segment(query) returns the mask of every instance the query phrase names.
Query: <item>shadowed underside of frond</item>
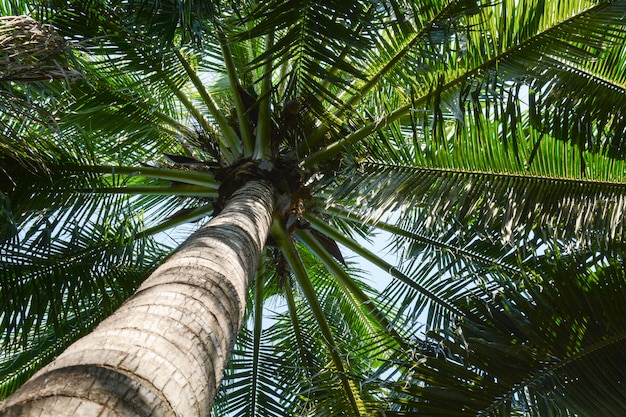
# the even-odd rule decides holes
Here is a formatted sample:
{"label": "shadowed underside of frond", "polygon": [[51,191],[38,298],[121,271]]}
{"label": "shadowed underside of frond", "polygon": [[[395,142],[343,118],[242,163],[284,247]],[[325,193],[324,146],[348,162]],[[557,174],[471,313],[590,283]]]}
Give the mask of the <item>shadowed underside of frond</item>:
{"label": "shadowed underside of frond", "polygon": [[626,359],[623,303],[613,303],[613,298],[624,298],[624,272],[622,262],[609,259],[601,259],[593,266],[594,272],[579,267],[580,259],[562,259],[542,271],[547,284],[538,286],[527,279],[521,283],[507,282],[495,296],[487,290],[484,297],[469,300],[468,304],[481,320],[465,318],[446,331],[431,331],[428,336],[434,348],[428,350],[416,344],[414,349],[399,355],[407,359],[397,359],[404,371],[397,381],[387,386],[392,393],[388,416],[422,415],[461,416],[498,416],[521,415],[561,416],[574,414],[584,416],[622,416],[626,400],[622,389],[626,376],[618,364]]}
{"label": "shadowed underside of frond", "polygon": [[400,224],[411,225],[413,218],[410,213],[415,210],[424,212],[423,221],[419,226],[420,230],[435,234],[448,228],[453,223],[468,226],[488,239],[498,239],[504,246],[527,239],[547,243],[559,240],[564,247],[575,248],[603,247],[622,240],[626,222],[626,190],[621,183],[525,175],[436,168],[387,166],[373,162],[364,162],[349,175],[338,191],[337,199],[355,198],[355,207],[363,207],[364,213],[374,224],[378,218],[391,215],[396,209]]}

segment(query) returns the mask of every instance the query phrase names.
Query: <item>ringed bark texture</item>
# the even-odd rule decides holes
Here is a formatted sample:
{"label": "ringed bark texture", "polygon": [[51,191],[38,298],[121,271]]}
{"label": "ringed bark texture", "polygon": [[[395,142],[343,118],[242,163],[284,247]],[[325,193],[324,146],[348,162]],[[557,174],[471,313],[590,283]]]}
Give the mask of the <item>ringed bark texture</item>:
{"label": "ringed bark texture", "polygon": [[13,395],[0,404],[0,416],[179,416],[184,417],[208,415],[243,318],[248,284],[255,271],[270,228],[274,203],[274,189],[267,182],[251,181],[236,192],[221,213],[193,235],[161,266],[148,278],[132,297],[90,334],[73,344],[52,363],[37,373]]}

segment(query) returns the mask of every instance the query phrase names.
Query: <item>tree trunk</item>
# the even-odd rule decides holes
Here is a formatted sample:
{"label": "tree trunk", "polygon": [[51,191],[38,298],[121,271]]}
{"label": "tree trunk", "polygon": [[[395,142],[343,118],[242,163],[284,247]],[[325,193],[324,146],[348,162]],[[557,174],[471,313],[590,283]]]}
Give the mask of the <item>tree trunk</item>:
{"label": "tree trunk", "polygon": [[73,344],[53,362],[37,373],[13,395],[0,404],[0,416],[100,416],[104,415],[175,416],[187,417],[208,415],[243,318],[248,284],[255,271],[269,231],[274,204],[273,187],[265,182],[252,181],[235,193],[221,214],[194,234],[146,280],[133,296],[90,334]]}

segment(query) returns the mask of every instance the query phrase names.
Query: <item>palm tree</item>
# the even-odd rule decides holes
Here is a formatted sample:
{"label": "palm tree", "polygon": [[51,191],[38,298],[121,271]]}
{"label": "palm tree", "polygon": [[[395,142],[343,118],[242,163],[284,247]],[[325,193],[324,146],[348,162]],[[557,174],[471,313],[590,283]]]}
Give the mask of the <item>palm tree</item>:
{"label": "palm tree", "polygon": [[[626,59],[626,2],[472,1],[304,2],[102,2],[55,2],[32,7],[32,14],[61,33],[84,80],[49,86],[27,84],[33,80],[2,80],[4,88],[51,122],[19,117],[21,110],[3,115],[2,168],[9,181],[2,189],[1,297],[3,396],[0,415],[114,413],[148,415],[526,415],[620,415],[624,407],[623,340],[624,244]],[[367,243],[376,233],[390,236],[388,258]],[[364,259],[379,269],[369,279],[351,260]],[[25,13],[3,3],[7,16]]]}

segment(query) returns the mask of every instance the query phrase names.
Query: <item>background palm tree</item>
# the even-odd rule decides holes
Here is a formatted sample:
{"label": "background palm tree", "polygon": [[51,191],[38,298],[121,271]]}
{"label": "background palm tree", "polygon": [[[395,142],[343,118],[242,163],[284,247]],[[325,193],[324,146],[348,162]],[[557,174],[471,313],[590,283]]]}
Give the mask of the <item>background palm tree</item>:
{"label": "background palm tree", "polygon": [[[32,80],[2,80],[2,90],[20,98],[38,117],[22,118],[22,110],[3,113],[2,167],[5,172],[1,263],[3,396],[9,395],[34,372],[116,309],[197,224],[208,216],[219,215],[230,195],[248,182],[261,179],[274,185],[277,213],[249,293],[247,314],[213,410],[218,415],[410,415],[621,415],[626,401],[622,392],[625,326],[623,322],[624,143],[626,2],[481,1],[295,2],[93,2],[53,2],[30,11],[62,34],[84,79],[66,86],[25,83]],[[397,257],[383,257],[367,243],[376,233],[390,236],[389,251]],[[363,258],[379,269],[367,276],[350,261]],[[26,12],[4,4],[4,15]]]}

